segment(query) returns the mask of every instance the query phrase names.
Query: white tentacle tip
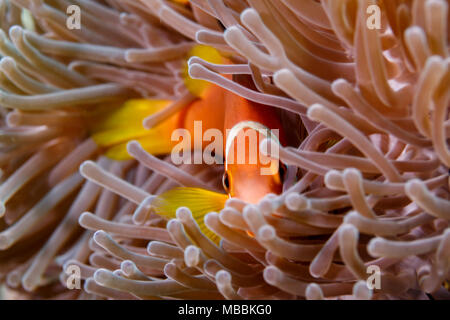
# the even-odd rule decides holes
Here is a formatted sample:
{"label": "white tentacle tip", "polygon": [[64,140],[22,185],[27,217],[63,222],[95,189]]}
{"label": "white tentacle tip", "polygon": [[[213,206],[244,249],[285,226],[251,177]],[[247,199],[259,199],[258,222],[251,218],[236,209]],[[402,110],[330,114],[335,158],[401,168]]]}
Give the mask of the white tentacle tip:
{"label": "white tentacle tip", "polygon": [[259,210],[258,210],[257,206],[253,205],[254,204],[249,204],[244,207],[243,214],[245,220],[250,219],[258,215],[259,214]]}
{"label": "white tentacle tip", "polygon": [[176,217],[182,221],[186,221],[191,219],[193,218],[192,213],[190,209],[186,207],[178,207],[176,211]]}
{"label": "white tentacle tip", "polygon": [[191,78],[196,79],[200,79],[202,73],[205,69],[200,63],[196,62],[192,62],[192,63],[188,65],[188,73]]}
{"label": "white tentacle tip", "polygon": [[206,214],[204,218],[205,223],[209,223],[216,219],[218,219],[219,215],[218,213],[214,212],[209,212],[211,213]]}
{"label": "white tentacle tip", "polygon": [[351,235],[352,237],[357,238],[359,234],[359,232],[357,228],[354,225],[345,223],[346,224],[342,224],[339,228],[339,233],[340,237],[346,235]]}
{"label": "white tentacle tip", "polygon": [[82,227],[86,228],[87,226],[86,222],[89,220],[90,216],[93,213],[88,212],[84,212],[79,216],[78,221],[78,222]]}
{"label": "white tentacle tip", "polygon": [[237,40],[242,37],[244,37],[241,30],[236,26],[229,26],[224,32],[224,38],[227,43],[231,46]]}
{"label": "white tentacle tip", "polygon": [[334,80],[331,85],[331,86],[333,92],[339,91],[337,90],[343,86],[345,86],[349,85],[348,81],[346,79],[340,78],[335,80]]}
{"label": "white tentacle tip", "polygon": [[409,181],[405,184],[405,192],[406,194],[411,196],[415,196],[419,194],[423,191],[424,191],[425,186],[424,186],[423,182],[418,179],[414,179]]}
{"label": "white tentacle tip", "polygon": [[216,273],[215,278],[218,284],[221,285],[226,285],[230,283],[231,283],[231,277],[230,273],[224,270],[221,270]]}
{"label": "white tentacle tip", "polygon": [[132,274],[135,271],[136,267],[135,263],[133,261],[129,260],[126,260],[121,263],[121,269],[124,274],[128,276]]}
{"label": "white tentacle tip", "polygon": [[369,289],[367,283],[364,281],[358,281],[353,287],[353,292],[352,292],[354,297],[359,300],[370,300],[372,296],[372,290]]}
{"label": "white tentacle tip", "polygon": [[16,63],[14,59],[11,57],[4,57],[0,59],[0,69],[4,70],[9,71],[15,68],[16,67]]}
{"label": "white tentacle tip", "polygon": [[359,220],[360,216],[357,211],[350,211],[350,212],[346,214],[343,220],[343,223],[350,225],[352,225],[357,221]]}
{"label": "white tentacle tip", "polygon": [[293,192],[291,192],[286,196],[285,200],[285,204],[288,209],[292,211],[297,211],[307,209],[310,205],[306,198],[297,193]]}
{"label": "white tentacle tip", "polygon": [[336,170],[330,170],[325,174],[324,178],[324,182],[326,187],[333,190],[340,190],[341,182],[341,177],[342,179],[341,172],[340,172]]}
{"label": "white tentacle tip", "polygon": [[135,140],[131,140],[133,141],[129,141],[127,145],[127,152],[132,156],[133,156],[142,149],[142,148],[139,142]]}
{"label": "white tentacle tip", "polygon": [[106,284],[111,277],[112,273],[109,270],[101,268],[101,269],[96,270],[93,276],[94,280],[99,284],[102,285]]}
{"label": "white tentacle tip", "polygon": [[245,24],[249,22],[251,22],[255,20],[255,19],[259,19],[259,15],[257,11],[255,9],[251,8],[247,8],[241,13],[240,18],[241,16],[241,21]]}
{"label": "white tentacle tip", "polygon": [[23,31],[22,27],[21,27],[17,25],[13,25],[9,30],[9,34],[11,38],[16,38],[21,36]]}
{"label": "white tentacle tip", "polygon": [[280,270],[277,268],[273,266],[270,266],[266,267],[263,273],[263,276],[267,283],[271,284],[272,285],[276,285],[282,275]]}
{"label": "white tentacle tip", "polygon": [[319,104],[313,104],[308,108],[307,113],[308,118],[314,121],[318,121],[320,120],[320,116],[326,109],[323,105]]}
{"label": "white tentacle tip", "polygon": [[415,26],[408,27],[405,31],[405,37],[410,37],[414,35],[425,35],[423,29],[418,26],[414,25]]}
{"label": "white tentacle tip", "polygon": [[97,168],[97,164],[94,161],[88,160],[86,161],[85,161],[80,165],[79,170],[80,174],[84,177],[87,178],[89,174],[92,170]]}
{"label": "white tentacle tip", "polygon": [[110,237],[109,236],[104,230],[99,230],[94,233],[93,238],[96,243],[100,245],[106,240]]}
{"label": "white tentacle tip", "polygon": [[200,249],[192,245],[190,245],[185,249],[184,254],[184,258],[185,262],[188,267],[194,267],[198,265],[200,261]]}
{"label": "white tentacle tip", "polygon": [[262,226],[258,231],[258,238],[262,240],[263,241],[268,241],[272,240],[276,237],[276,233],[274,228],[273,227],[269,225],[264,225],[266,226]]}
{"label": "white tentacle tip", "polygon": [[367,245],[367,251],[370,255],[374,257],[377,257],[381,256],[379,251],[380,245],[381,247],[383,243],[383,239],[379,238],[372,238]]}
{"label": "white tentacle tip", "polygon": [[279,85],[282,87],[284,87],[284,85],[296,80],[294,74],[288,69],[284,68],[275,72],[273,76],[274,83],[277,85]]}
{"label": "white tentacle tip", "polygon": [[314,283],[310,283],[307,287],[305,293],[306,299],[309,300],[323,300],[324,298],[323,292],[321,288],[318,284]]}

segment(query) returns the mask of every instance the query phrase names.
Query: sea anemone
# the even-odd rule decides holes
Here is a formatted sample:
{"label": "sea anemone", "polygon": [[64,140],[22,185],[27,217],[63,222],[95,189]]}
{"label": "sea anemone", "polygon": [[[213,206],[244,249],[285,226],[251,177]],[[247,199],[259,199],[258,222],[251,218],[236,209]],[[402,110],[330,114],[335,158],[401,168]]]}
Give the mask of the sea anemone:
{"label": "sea anemone", "polygon": [[[448,0],[183,0],[0,0],[0,105],[1,109],[0,274],[8,298],[100,299],[449,299],[450,263],[450,184],[449,115],[450,85]],[[96,127],[122,106],[143,101],[169,101],[157,112],[145,118],[141,128],[153,129],[199,98],[190,85],[200,79],[254,102],[279,109],[289,143],[279,148],[279,160],[288,166],[282,194],[268,194],[256,204],[230,197],[221,210],[209,213],[198,223],[188,205],[178,207],[172,220],[162,216],[154,209],[154,200],[166,191],[182,186],[220,191],[222,165],[172,164],[170,156],[154,156],[145,147],[144,139],[158,139],[148,136],[118,145],[132,157],[116,160],[108,151],[110,146],[99,142]],[[72,4],[81,8],[81,29],[68,29],[66,9]],[[217,63],[194,53],[197,45],[214,48],[228,63]],[[80,271],[82,289],[67,289],[73,267]],[[229,75],[250,75],[254,88],[244,86]],[[260,151],[270,157],[274,141],[267,138],[260,143]],[[369,7],[379,11],[379,27],[370,25]],[[218,244],[210,238],[210,231],[221,239]],[[132,124],[123,119],[120,130]]]}

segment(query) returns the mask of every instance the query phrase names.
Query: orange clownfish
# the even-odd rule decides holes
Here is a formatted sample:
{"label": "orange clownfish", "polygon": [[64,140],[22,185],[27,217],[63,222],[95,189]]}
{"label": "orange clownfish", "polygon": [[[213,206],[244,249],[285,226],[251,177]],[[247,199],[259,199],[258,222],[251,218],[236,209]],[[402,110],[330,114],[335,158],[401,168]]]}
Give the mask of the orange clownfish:
{"label": "orange clownfish", "polygon": [[[224,166],[223,184],[226,194],[218,193],[202,189],[182,187],[170,190],[160,195],[153,203],[155,212],[172,219],[178,207],[188,207],[201,228],[211,238],[210,233],[205,230],[203,218],[208,212],[220,212],[229,197],[236,197],[250,203],[255,203],[268,193],[281,194],[285,166],[273,160],[263,162],[259,152],[259,146],[262,139],[271,138],[283,145],[286,140],[277,109],[250,101],[216,85],[191,79],[186,81],[186,87],[199,98],[162,123],[148,130],[143,127],[142,122],[144,118],[161,110],[168,105],[171,101],[151,100],[130,100],[100,123],[95,129],[92,136],[98,145],[106,148],[106,156],[118,160],[131,159],[126,150],[126,144],[131,140],[137,140],[148,153],[155,155],[170,154],[177,143],[171,139],[173,130],[182,128],[190,132],[195,136],[194,129],[196,121],[201,121],[203,130],[216,129],[221,130]],[[209,47],[197,46],[192,55],[199,55],[204,59],[214,63],[220,63],[223,59]],[[249,75],[234,75],[233,80],[254,90],[253,81]],[[209,144],[202,140],[202,148]],[[205,50],[210,59],[205,59],[204,52]],[[251,157],[256,155],[256,159]]]}

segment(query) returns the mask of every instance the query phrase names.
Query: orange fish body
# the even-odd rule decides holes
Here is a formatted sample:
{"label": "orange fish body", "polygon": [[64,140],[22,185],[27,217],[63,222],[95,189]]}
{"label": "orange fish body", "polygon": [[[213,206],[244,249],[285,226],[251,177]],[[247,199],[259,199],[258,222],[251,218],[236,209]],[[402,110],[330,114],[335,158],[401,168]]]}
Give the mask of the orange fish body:
{"label": "orange fish body", "polygon": [[[224,186],[229,196],[238,197],[246,201],[254,203],[267,193],[281,193],[281,175],[278,169],[272,170],[270,174],[261,174],[261,169],[268,166],[267,160],[263,163],[260,155],[259,148],[260,142],[266,137],[273,137],[273,131],[278,130],[277,140],[283,145],[285,139],[278,111],[272,107],[252,102],[214,84],[190,78],[186,64],[183,74],[186,87],[197,99],[177,113],[149,130],[145,129],[142,125],[143,119],[164,109],[172,101],[156,100],[130,100],[122,107],[108,116],[104,121],[94,125],[93,138],[99,146],[106,148],[106,156],[118,160],[130,159],[125,145],[131,140],[137,140],[145,150],[154,155],[170,154],[179,143],[176,136],[178,132],[174,135],[176,129],[185,129],[183,133],[189,132],[191,149],[203,150],[212,142],[203,138],[203,133],[211,129],[215,129],[221,133],[223,150],[214,149],[215,153],[222,151],[222,155],[214,155],[216,158],[222,156],[225,161]],[[231,63],[211,47],[199,45],[193,48],[189,56],[198,56],[213,63]],[[250,75],[233,75],[233,80],[250,89],[256,89]],[[199,122],[201,126],[201,131],[197,133]],[[223,75],[230,79],[231,75]]]}
{"label": "orange fish body", "polygon": [[[224,185],[226,185],[228,180],[228,193],[233,197],[237,197],[251,203],[255,203],[260,200],[263,196],[269,193],[279,194],[282,190],[281,178],[278,171],[271,174],[262,174],[261,169],[269,166],[269,164],[263,162],[260,155],[259,148],[262,139],[266,138],[265,134],[260,134],[256,129],[252,127],[251,123],[258,124],[269,132],[278,131],[278,139],[282,145],[285,140],[284,134],[279,116],[275,108],[250,101],[229,91],[227,95],[224,128],[227,130],[231,130],[240,124],[250,123],[250,125],[240,131],[235,139],[232,135],[227,136],[229,146],[234,152],[225,152],[226,158],[226,170],[224,178]],[[245,145],[245,160],[243,164],[238,162],[235,156],[239,156],[239,139],[246,136],[253,136],[257,141],[250,145],[252,138],[248,138]],[[234,77],[237,82],[248,87],[253,85],[250,76],[243,75]],[[252,153],[257,155],[256,163],[251,159]]]}
{"label": "orange fish body", "polygon": [[[218,237],[205,227],[204,216],[212,211],[219,212],[224,208],[226,200],[230,197],[237,197],[249,203],[255,203],[268,193],[280,194],[282,190],[283,167],[276,158],[261,157],[259,150],[262,139],[269,138],[282,145],[286,141],[277,109],[250,101],[214,84],[188,77],[187,66],[184,72],[185,84],[190,93],[198,98],[178,112],[150,129],[145,129],[142,122],[145,118],[161,111],[173,102],[165,100],[139,99],[131,100],[93,123],[90,136],[105,152],[105,156],[115,160],[126,160],[131,158],[127,151],[128,141],[135,140],[149,153],[156,156],[177,152],[175,148],[186,143],[186,131],[191,140],[187,140],[188,150],[182,147],[183,152],[198,148],[206,154],[211,143],[203,134],[210,129],[217,133],[214,138],[221,142],[220,147],[214,149],[214,158],[223,158],[225,166],[223,181],[226,194],[214,192],[198,188],[174,188],[159,195],[152,204],[155,212],[168,218],[174,218],[179,207],[189,207],[201,230],[213,241],[217,243]],[[190,56],[207,56],[202,58],[212,63],[224,63],[224,58],[212,48],[203,46],[195,46]],[[256,89],[250,75],[234,75],[233,80],[250,89]],[[202,131],[196,133],[200,122]]]}
{"label": "orange fish body", "polygon": [[[209,129],[220,129],[223,137],[223,155],[226,165],[226,171],[224,175],[224,188],[231,197],[237,197],[251,203],[257,202],[260,198],[269,193],[279,194],[282,189],[280,176],[278,172],[271,175],[262,175],[260,169],[269,165],[262,162],[259,155],[259,144],[265,136],[257,132],[254,128],[244,126],[237,136],[231,137],[228,133],[239,124],[256,123],[269,130],[278,130],[279,134],[278,138],[281,144],[284,144],[285,139],[278,113],[275,108],[250,101],[222,88],[212,84],[205,91],[201,99],[194,102],[180,113],[181,126],[189,131],[192,139],[192,146],[196,145],[195,139],[199,139],[194,127],[194,122],[201,121],[203,133]],[[244,75],[234,76],[234,80],[248,87],[254,86],[250,76]],[[238,141],[245,141],[245,147],[243,151],[238,145]],[[210,142],[202,139],[202,149]],[[251,150],[256,157],[256,161],[251,159]],[[232,151],[226,150],[227,140]],[[256,139],[247,138],[253,134]],[[242,157],[239,163],[238,156]],[[242,150],[245,154],[239,154]]]}
{"label": "orange fish body", "polygon": [[[176,129],[184,129],[188,131],[191,137],[190,146],[196,149],[203,149],[212,142],[203,139],[203,133],[210,129],[215,129],[220,131],[222,138],[223,152],[222,156],[225,160],[224,187],[229,195],[252,203],[256,202],[267,193],[273,193],[277,194],[281,192],[281,178],[279,172],[267,175],[261,173],[261,169],[268,166],[267,161],[263,163],[259,151],[259,146],[262,140],[274,130],[278,130],[278,139],[280,143],[284,144],[285,139],[278,113],[275,108],[250,101],[216,85],[212,84],[205,89],[200,98],[196,100],[182,110],[160,124],[149,130],[142,128],[142,121],[144,117],[161,110],[171,101],[131,100],[107,118],[104,122],[99,124],[93,138],[101,146],[107,148],[106,155],[119,161],[129,157],[125,145],[131,140],[136,140],[150,153],[154,155],[161,155],[170,153],[179,141],[173,139],[172,134]],[[246,75],[236,76],[234,80],[248,87],[253,85],[250,77]],[[201,122],[201,132],[196,132],[195,125]]]}
{"label": "orange fish body", "polygon": [[[91,138],[106,150],[106,155],[117,160],[124,160],[130,158],[126,150],[127,141],[137,140],[146,151],[154,155],[164,155],[170,153],[179,142],[173,139],[172,134],[176,129],[185,129],[191,136],[190,146],[196,146],[200,140],[200,149],[204,149],[211,141],[204,141],[203,136],[196,133],[195,123],[200,121],[203,133],[212,128],[220,132],[223,145],[222,156],[225,161],[225,170],[223,178],[224,188],[227,194],[218,193],[197,188],[176,188],[163,193],[152,204],[156,213],[169,218],[175,218],[177,208],[184,206],[190,208],[202,231],[213,241],[217,243],[219,238],[204,226],[203,217],[212,210],[218,212],[224,208],[226,200],[230,197],[237,197],[249,203],[255,203],[268,193],[280,194],[282,190],[282,168],[276,159],[276,170],[272,170],[272,163],[263,162],[259,152],[260,143],[265,138],[273,135],[273,131],[279,130],[277,140],[284,145],[285,138],[279,116],[275,108],[252,102],[215,85],[208,85],[199,98],[168,119],[148,130],[142,127],[142,119],[164,109],[171,101],[149,100],[130,100],[97,125]],[[248,87],[252,85],[250,76],[238,76],[235,80]],[[262,174],[262,169],[270,169],[268,173]]]}
{"label": "orange fish body", "polygon": [[198,137],[195,131],[195,122],[201,121],[203,133],[210,129],[217,129],[224,133],[224,123],[226,107],[225,102],[228,92],[219,86],[212,84],[205,91],[201,98],[197,100],[180,112],[179,116],[180,118],[180,127],[188,130],[192,139],[191,143],[192,147],[196,145],[193,138],[202,140],[202,149],[204,149],[209,142],[202,139],[204,137]]}

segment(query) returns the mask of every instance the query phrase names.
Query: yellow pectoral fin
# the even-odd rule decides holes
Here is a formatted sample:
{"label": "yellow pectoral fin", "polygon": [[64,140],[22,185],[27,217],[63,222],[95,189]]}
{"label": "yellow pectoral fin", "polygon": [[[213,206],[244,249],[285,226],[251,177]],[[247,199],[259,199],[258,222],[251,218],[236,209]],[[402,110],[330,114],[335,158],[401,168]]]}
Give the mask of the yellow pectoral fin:
{"label": "yellow pectoral fin", "polygon": [[156,213],[169,218],[176,218],[176,210],[180,207],[186,207],[190,209],[195,220],[203,234],[204,234],[211,240],[217,244],[219,243],[220,239],[217,235],[207,228],[204,222],[204,216],[211,212],[218,212],[224,208],[228,195],[197,188],[179,187],[181,188],[175,188],[162,194],[155,200],[153,204]]}

